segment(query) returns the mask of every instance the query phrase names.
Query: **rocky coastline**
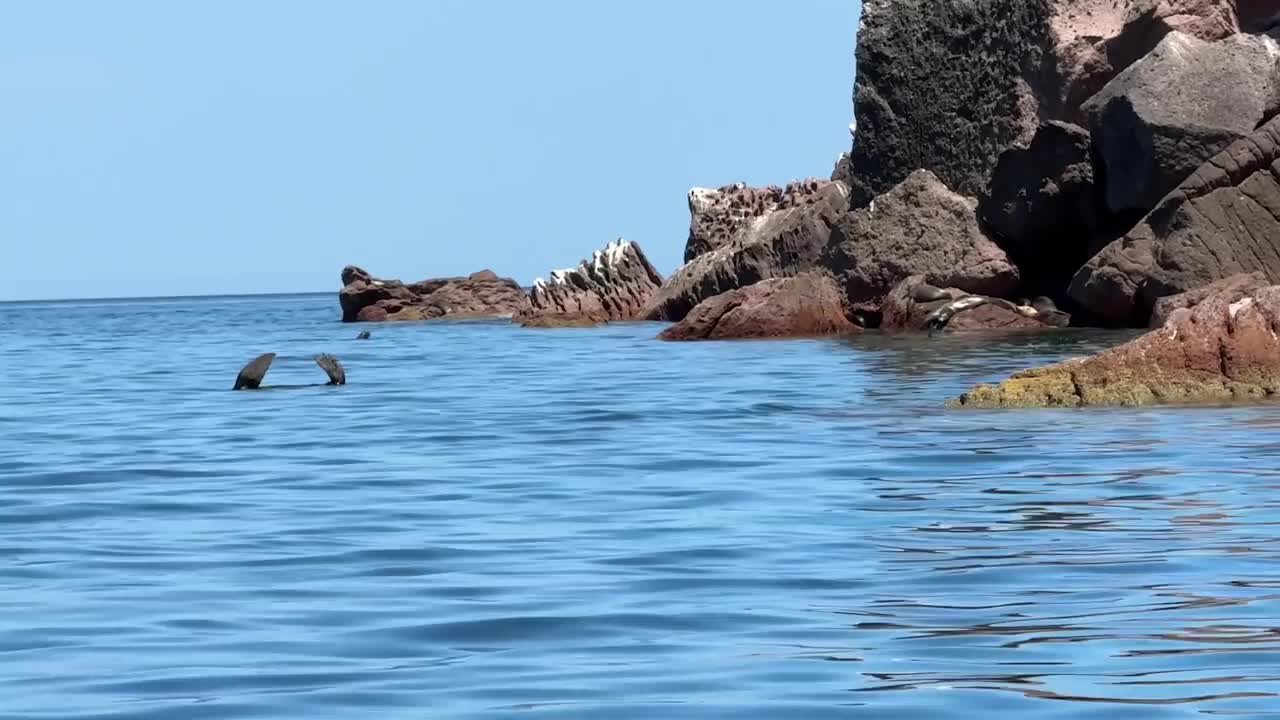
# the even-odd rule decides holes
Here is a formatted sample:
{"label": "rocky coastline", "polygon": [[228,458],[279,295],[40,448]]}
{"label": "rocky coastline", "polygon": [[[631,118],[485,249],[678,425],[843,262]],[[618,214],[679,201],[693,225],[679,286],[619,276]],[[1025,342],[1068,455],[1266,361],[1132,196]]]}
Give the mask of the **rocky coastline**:
{"label": "rocky coastline", "polygon": [[568,269],[554,271],[528,289],[488,271],[411,283],[377,278],[355,265],[344,269],[339,297],[344,322],[412,321],[459,317],[507,317],[524,327],[555,328],[635,320],[673,323],[654,334],[666,341],[833,336],[868,332],[1060,332],[1063,327],[1149,328],[1147,335],[1093,357],[1030,370],[950,401],[958,407],[1043,407],[1264,399],[1280,394],[1280,71],[1280,4],[1233,0],[982,0],[864,0],[858,35],[852,147],[843,150],[831,172],[779,186],[751,187],[741,183],[689,190],[690,225],[681,266],[664,278],[634,242],[615,240]]}

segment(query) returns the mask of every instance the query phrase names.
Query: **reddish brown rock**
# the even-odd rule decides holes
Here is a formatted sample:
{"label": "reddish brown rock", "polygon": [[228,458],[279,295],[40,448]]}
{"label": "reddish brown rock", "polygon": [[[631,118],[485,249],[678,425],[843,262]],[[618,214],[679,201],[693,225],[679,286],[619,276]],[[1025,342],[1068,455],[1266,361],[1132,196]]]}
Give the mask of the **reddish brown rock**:
{"label": "reddish brown rock", "polygon": [[1228,302],[1235,302],[1249,295],[1254,291],[1268,284],[1265,275],[1256,272],[1236,274],[1197,289],[1159,299],[1155,304],[1150,323],[1150,328],[1158,328],[1164,326],[1172,314],[1177,310],[1196,306],[1211,296],[1222,294]]}
{"label": "reddish brown rock", "polygon": [[976,214],[976,200],[953,193],[930,172],[923,170],[911,174],[906,180],[865,207],[846,214],[836,223],[823,263],[843,286],[850,307],[856,311],[878,312],[883,299],[899,282],[913,275],[924,275],[930,284],[940,287],[957,287],[971,293],[1001,297],[1011,295],[1019,286],[1019,272],[1003,251],[982,232]]}
{"label": "reddish brown rock", "polygon": [[1164,325],[1135,340],[1093,356],[1018,373],[995,386],[981,385],[949,403],[958,407],[1069,407],[1087,405],[1141,405],[1163,403],[1193,403],[1267,399],[1280,392],[1280,285],[1254,289],[1243,297],[1229,290],[1212,294],[1193,307],[1174,310]]}
{"label": "reddish brown rock", "polygon": [[831,181],[811,178],[790,183],[785,186],[752,187],[739,183],[718,188],[693,188],[688,195],[688,204],[691,218],[689,235],[684,257],[686,263],[701,255],[726,245],[760,218],[774,211],[803,206],[822,199],[821,190],[829,185]]}
{"label": "reddish brown rock", "polygon": [[831,227],[847,209],[848,203],[845,186],[838,182],[825,182],[806,203],[768,211],[748,224],[725,245],[698,256],[674,272],[648,303],[642,317],[652,320],[680,321],[695,306],[707,298],[766,279],[791,276],[816,269],[831,235]]}
{"label": "reddish brown rock", "polygon": [[1160,298],[1192,290],[1240,273],[1261,272],[1269,282],[1280,282],[1280,202],[1280,118],[1276,118],[1214,157],[1172,192],[1127,235],[1107,246],[1076,274],[1069,289],[1073,298],[1097,315],[1119,325],[1147,326],[1154,303]]}
{"label": "reddish brown rock", "polygon": [[361,268],[349,265],[343,272],[344,288],[338,293],[344,322],[371,321],[424,320],[445,317],[501,317],[513,314],[525,297],[515,280],[500,278],[488,270],[467,277],[431,279],[407,285],[397,280],[375,278]]}
{"label": "reddish brown rock", "polygon": [[688,340],[750,338],[815,337],[856,333],[861,330],[848,319],[840,292],[829,277],[820,273],[809,273],[793,277],[769,279],[749,286],[719,294],[700,303],[680,322],[664,330],[658,337],[665,340]]}
{"label": "reddish brown rock", "polygon": [[[933,312],[949,302],[970,295],[959,288],[938,289],[929,284],[924,276],[916,275],[901,281],[886,297],[883,305],[881,329],[890,332],[921,332],[926,330],[926,319]],[[986,330],[1042,330],[1057,323],[1039,320],[1023,312],[995,304],[986,304],[956,315],[946,326],[947,331]],[[933,291],[940,291],[948,296],[934,300]]]}
{"label": "reddish brown rock", "polygon": [[513,321],[525,326],[553,327],[591,325],[605,322],[637,319],[645,305],[662,284],[662,277],[645,256],[638,244],[620,239],[593,254],[592,259],[582,261],[577,267],[552,272],[549,280],[537,279]]}

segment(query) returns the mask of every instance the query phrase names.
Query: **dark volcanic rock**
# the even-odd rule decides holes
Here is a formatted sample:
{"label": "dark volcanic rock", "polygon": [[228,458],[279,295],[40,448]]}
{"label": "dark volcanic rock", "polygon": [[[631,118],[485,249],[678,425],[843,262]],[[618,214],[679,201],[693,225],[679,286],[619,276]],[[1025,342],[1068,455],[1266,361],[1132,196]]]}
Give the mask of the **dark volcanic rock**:
{"label": "dark volcanic rock", "polygon": [[823,191],[832,181],[811,178],[790,183],[785,186],[750,187],[740,183],[715,189],[694,187],[688,194],[688,204],[691,218],[689,235],[684,257],[686,263],[703,254],[724,246],[761,218],[777,210],[803,206],[823,199]]}
{"label": "dark volcanic rock", "polygon": [[[922,287],[931,287],[924,275],[917,275],[908,278],[897,284],[883,302],[881,329],[890,332],[924,332],[926,318],[934,311],[951,301],[970,294],[955,287],[944,290],[949,297],[935,300],[928,297],[917,297],[917,290]],[[946,330],[1041,330],[1052,324],[999,305],[987,304],[959,314],[946,326]]]}
{"label": "dark volcanic rock", "polygon": [[1251,133],[1280,104],[1280,50],[1274,40],[1258,36],[1240,35],[1216,42],[1207,42],[1176,31],[1166,36],[1154,50],[1115,78],[1083,106],[1103,164],[1106,203],[1112,212],[1147,211],[1201,164],[1234,141]]}
{"label": "dark volcanic rock", "polygon": [[[1085,124],[1080,106],[1130,65],[1148,54],[1169,32],[1178,31],[1206,41],[1219,40],[1238,32],[1234,0],[865,0],[858,39],[855,90],[856,139],[852,154],[851,200],[854,207],[863,206],[919,168],[930,169],[958,193],[976,196],[981,194],[1001,152],[1016,144],[1026,144],[1041,121],[1055,120]],[[1275,8],[1245,12],[1245,4],[1274,5],[1267,0],[1239,0],[1241,22],[1252,29],[1266,23],[1260,19]]]}
{"label": "dark volcanic rock", "polygon": [[1094,356],[1021,372],[994,386],[980,385],[949,404],[960,406],[979,407],[1039,407],[1097,405],[1132,405],[1259,400],[1280,394],[1280,285],[1256,289],[1241,299],[1239,292],[1229,291],[1210,295],[1192,308],[1174,310],[1165,325],[1133,341]]}
{"label": "dark volcanic rock", "polygon": [[1025,77],[1029,69],[1038,68],[1049,40],[1050,0],[864,0],[856,51],[855,109],[856,137],[851,156],[853,179],[851,205],[859,208],[903,181],[913,170],[930,169],[950,187],[963,194],[977,196],[984,188],[1000,153],[1016,142],[1029,140],[1039,120],[1038,103]]}
{"label": "dark volcanic rock", "polygon": [[771,279],[717,295],[700,303],[680,322],[664,330],[658,337],[665,340],[801,337],[813,337],[856,333],[861,330],[848,319],[841,294],[830,277],[822,273],[808,273],[794,277]]}
{"label": "dark volcanic rock", "polygon": [[1161,298],[1155,304],[1150,323],[1151,328],[1163,327],[1175,311],[1196,306],[1210,297],[1222,294],[1228,302],[1235,302],[1246,297],[1256,290],[1269,284],[1263,274],[1255,272],[1238,274],[1214,282],[1202,287],[1182,293]]}
{"label": "dark volcanic rock", "polygon": [[1052,121],[1041,126],[1029,146],[1011,148],[1002,154],[993,175],[990,192],[979,204],[979,213],[1020,270],[1028,294],[1062,295],[1075,271],[1101,248],[1091,244],[1105,220],[1102,215],[1099,189],[1095,183],[1089,133],[1075,125]]}
{"label": "dark volcanic rock", "polygon": [[867,207],[844,214],[834,229],[824,262],[844,288],[850,307],[856,311],[879,311],[882,300],[897,283],[913,275],[923,275],[929,283],[939,287],[956,287],[972,293],[1005,297],[1018,289],[1019,274],[1002,249],[984,235],[976,217],[976,201],[949,191],[930,171],[917,171],[887,193],[878,197]]}
{"label": "dark volcanic rock", "polygon": [[1280,118],[1276,118],[1202,165],[1126,236],[1108,245],[1074,276],[1070,295],[1092,312],[1117,324],[1147,326],[1151,309],[1159,298],[1192,290],[1238,273],[1259,272],[1270,282],[1280,282]]}
{"label": "dark volcanic rock", "polygon": [[770,278],[791,276],[814,269],[830,238],[832,226],[846,210],[848,202],[845,185],[837,182],[826,182],[806,204],[769,211],[748,224],[725,245],[696,257],[674,272],[650,301],[642,315],[645,319],[679,321],[695,306],[707,298]]}
{"label": "dark volcanic rock", "polygon": [[529,295],[512,320],[522,325],[547,327],[591,325],[604,322],[636,319],[645,305],[662,284],[662,277],[646,258],[638,244],[619,239],[593,254],[591,260],[584,260],[575,268],[551,272],[550,280],[537,279]]}
{"label": "dark volcanic rock", "polygon": [[513,314],[524,299],[524,294],[515,280],[499,278],[491,271],[485,270],[467,277],[433,279],[407,285],[397,280],[376,279],[361,268],[349,266],[341,273],[345,284],[339,295],[344,322],[430,319],[448,316],[457,317],[499,317]]}

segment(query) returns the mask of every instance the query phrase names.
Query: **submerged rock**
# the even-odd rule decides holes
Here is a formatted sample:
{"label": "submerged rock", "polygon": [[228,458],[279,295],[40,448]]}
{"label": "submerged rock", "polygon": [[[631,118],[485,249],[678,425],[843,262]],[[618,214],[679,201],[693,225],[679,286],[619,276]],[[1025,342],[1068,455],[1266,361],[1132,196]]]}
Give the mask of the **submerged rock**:
{"label": "submerged rock", "polygon": [[1089,405],[1141,405],[1163,403],[1196,403],[1267,399],[1280,392],[1280,285],[1255,289],[1244,296],[1228,288],[1210,295],[1191,308],[1176,308],[1162,327],[1125,344],[1093,356],[1018,373],[995,386],[980,385],[948,404],[965,407],[1071,407]]}
{"label": "submerged rock", "polygon": [[831,236],[831,228],[848,207],[847,190],[841,182],[825,182],[804,203],[770,210],[745,225],[728,242],[713,250],[699,255],[674,272],[650,301],[642,316],[651,320],[679,321],[704,299],[770,278],[787,277],[814,270]]}
{"label": "submerged rock", "polygon": [[1270,282],[1280,282],[1280,197],[1280,168],[1280,118],[1275,118],[1245,139],[1239,140],[1201,166],[1124,237],[1108,245],[1075,275],[1070,290],[1072,297],[1094,313],[1119,325],[1146,326],[1158,298],[1189,291],[1238,273],[1259,272]]}
{"label": "submerged rock", "polygon": [[500,317],[512,315],[524,300],[524,293],[513,279],[501,278],[487,270],[464,277],[430,279],[407,285],[398,280],[375,278],[362,268],[350,265],[341,272],[345,287],[338,293],[344,322],[370,322],[420,320],[447,317]]}
{"label": "submerged rock", "polygon": [[680,322],[664,330],[658,337],[665,340],[684,340],[750,338],[813,337],[856,333],[860,330],[847,316],[840,291],[829,277],[821,273],[808,273],[793,277],[768,279],[752,285],[720,294],[701,302]]}
{"label": "submerged rock", "polygon": [[649,262],[638,244],[620,239],[595,252],[590,260],[583,260],[577,267],[552,272],[549,280],[538,278],[513,320],[521,325],[547,327],[591,325],[605,322],[636,319],[646,304],[662,283],[662,276]]}
{"label": "submerged rock", "polygon": [[928,170],[919,170],[884,195],[878,197],[867,207],[844,214],[835,227],[823,263],[842,285],[851,310],[878,312],[886,295],[902,280],[918,274],[937,287],[958,287],[969,293],[1006,297],[1018,288],[1019,272],[1001,249],[984,234],[978,223],[975,200],[953,193]]}

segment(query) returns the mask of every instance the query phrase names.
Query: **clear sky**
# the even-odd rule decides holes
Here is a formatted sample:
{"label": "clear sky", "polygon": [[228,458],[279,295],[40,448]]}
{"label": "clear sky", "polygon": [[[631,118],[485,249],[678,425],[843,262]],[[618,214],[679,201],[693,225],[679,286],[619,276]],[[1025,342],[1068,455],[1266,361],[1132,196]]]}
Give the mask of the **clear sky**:
{"label": "clear sky", "polygon": [[5,2],[0,13],[0,255],[6,270],[0,300],[18,299],[337,290],[342,266],[356,263],[379,275],[412,279],[466,273],[486,267],[524,282],[575,262],[617,236],[637,240],[664,274],[678,266],[688,228],[686,190],[695,185],[782,183],[794,178],[829,175],[838,153],[848,148],[858,0],[810,0],[789,5],[770,0],[272,0],[122,0],[110,2]]}

